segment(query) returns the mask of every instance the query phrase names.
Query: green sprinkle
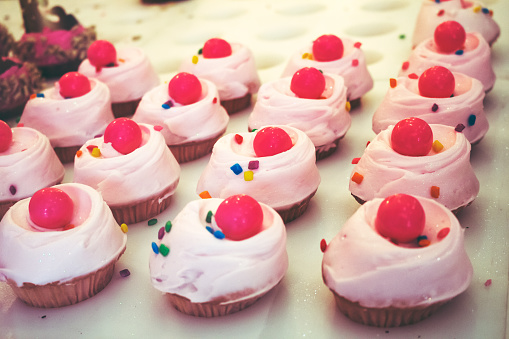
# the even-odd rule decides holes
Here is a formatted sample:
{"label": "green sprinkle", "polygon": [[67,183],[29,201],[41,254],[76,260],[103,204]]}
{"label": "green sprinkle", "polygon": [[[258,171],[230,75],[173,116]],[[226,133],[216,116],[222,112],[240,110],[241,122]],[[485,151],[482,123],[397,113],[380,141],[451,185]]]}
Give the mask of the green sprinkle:
{"label": "green sprinkle", "polygon": [[166,245],[162,244],[161,244],[159,248],[159,252],[164,256],[166,257],[169,254],[170,250]]}
{"label": "green sprinkle", "polygon": [[152,226],[156,224],[157,223],[157,219],[155,218],[148,220],[148,226]]}
{"label": "green sprinkle", "polygon": [[257,129],[252,129],[251,132],[253,132],[257,131]]}
{"label": "green sprinkle", "polygon": [[169,233],[172,227],[172,223],[171,221],[167,221],[167,223],[165,225],[165,229],[166,233]]}
{"label": "green sprinkle", "polygon": [[209,223],[211,223],[212,219],[213,213],[212,211],[208,211],[206,218],[206,222]]}
{"label": "green sprinkle", "polygon": [[203,52],[203,48],[201,48],[198,50],[198,54],[201,55]]}
{"label": "green sprinkle", "polygon": [[406,37],[406,35],[404,34],[400,34],[399,37],[399,39],[405,39]]}

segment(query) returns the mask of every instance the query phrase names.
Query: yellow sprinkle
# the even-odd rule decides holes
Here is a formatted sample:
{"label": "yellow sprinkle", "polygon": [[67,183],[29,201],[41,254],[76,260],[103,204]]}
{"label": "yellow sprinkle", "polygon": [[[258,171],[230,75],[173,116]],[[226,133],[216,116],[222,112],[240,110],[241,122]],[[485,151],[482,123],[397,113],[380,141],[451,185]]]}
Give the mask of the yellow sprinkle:
{"label": "yellow sprinkle", "polygon": [[97,147],[93,149],[91,153],[92,156],[95,157],[100,157],[101,155],[101,151],[100,153],[99,147],[98,149]]}
{"label": "yellow sprinkle", "polygon": [[125,233],[129,232],[128,231],[128,226],[124,223],[122,223],[120,227],[121,227],[121,230]]}
{"label": "yellow sprinkle", "polygon": [[473,11],[476,13],[480,12],[482,9],[482,7],[481,6],[477,6],[473,8]]}
{"label": "yellow sprinkle", "polygon": [[310,52],[307,57],[307,59],[312,60],[314,60],[313,56]]}
{"label": "yellow sprinkle", "polygon": [[443,150],[444,146],[437,140],[436,139],[433,143],[432,147],[435,152],[438,153]]}
{"label": "yellow sprinkle", "polygon": [[345,105],[345,108],[347,112],[350,112],[351,108],[351,104],[348,100]]}
{"label": "yellow sprinkle", "polygon": [[198,56],[194,55],[192,58],[192,62],[193,64],[197,64],[199,59]]}
{"label": "yellow sprinkle", "polygon": [[244,180],[247,181],[252,181],[253,179],[253,171],[245,171],[244,174]]}
{"label": "yellow sprinkle", "polygon": [[302,55],[302,59],[307,59],[309,55],[310,54],[306,52]]}

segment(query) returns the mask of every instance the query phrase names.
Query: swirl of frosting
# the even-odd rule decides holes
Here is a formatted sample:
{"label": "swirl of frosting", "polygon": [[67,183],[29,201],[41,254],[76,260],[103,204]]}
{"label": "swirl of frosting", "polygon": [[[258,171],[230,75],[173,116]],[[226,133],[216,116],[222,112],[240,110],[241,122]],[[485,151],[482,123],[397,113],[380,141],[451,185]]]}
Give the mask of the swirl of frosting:
{"label": "swirl of frosting", "polygon": [[96,78],[107,85],[111,93],[111,102],[116,103],[126,102],[140,99],[147,92],[157,86],[160,82],[159,78],[146,54],[140,49],[136,47],[126,47],[118,49],[117,54],[118,60],[118,66],[112,67],[104,67],[97,73],[96,67],[92,65],[88,59],[84,60],[79,67],[78,71],[88,77]]}
{"label": "swirl of frosting", "polygon": [[21,286],[25,283],[40,285],[56,282],[62,283],[98,270],[110,262],[116,260],[125,250],[127,237],[115,221],[110,210],[97,191],[85,185],[69,183],[55,186],[68,194],[74,203],[74,210],[71,222],[75,227],[67,230],[44,230],[37,228],[31,220],[29,214],[29,206],[30,198],[23,199],[10,208],[0,223],[0,281],[10,280]]}
{"label": "swirl of frosting", "polygon": [[193,201],[187,204],[174,220],[171,231],[160,240],[158,245],[165,244],[170,250],[170,254],[166,257],[159,254],[151,253],[149,264],[152,284],[157,289],[167,293],[178,294],[196,303],[213,301],[226,302],[247,299],[265,293],[276,285],[284,276],[288,267],[288,259],[286,249],[286,230],[281,218],[275,211],[266,205],[261,204],[264,216],[261,232],[249,238],[239,241],[215,238],[205,227],[205,219],[209,211],[215,211],[223,199],[213,198]]}
{"label": "swirl of frosting", "polygon": [[290,77],[301,68],[308,67],[314,67],[324,72],[338,75],[344,78],[344,82],[347,89],[347,98],[349,101],[357,99],[361,97],[366,93],[373,88],[373,80],[367,68],[365,57],[363,52],[353,41],[346,38],[341,38],[344,48],[344,54],[340,59],[324,62],[303,58],[304,54],[312,55],[312,43],[292,55],[281,77]]}
{"label": "swirl of frosting", "polygon": [[482,9],[482,4],[476,1],[453,0],[434,2],[436,1],[422,0],[422,4],[417,18],[413,35],[412,45],[416,46],[423,41],[433,36],[435,29],[440,23],[453,20],[459,22],[464,28],[466,32],[479,32],[490,45],[494,43],[500,34],[500,27],[493,19],[489,12],[485,13]]}
{"label": "swirl of frosting", "polygon": [[[358,302],[361,306],[373,308],[385,308],[389,307],[408,308],[418,306],[426,306],[437,302],[446,301],[465,291],[469,285],[473,274],[473,269],[464,247],[464,232],[455,216],[447,209],[438,203],[426,198],[416,197],[423,206],[426,216],[425,234],[430,242],[428,247],[411,247],[399,246],[382,237],[375,229],[376,214],[383,199],[379,198],[369,201],[358,209],[332,240],[325,251],[322,264],[322,271],[325,284],[336,293],[353,302]],[[439,231],[446,228],[450,229],[448,234],[440,239]]]}
{"label": "swirl of frosting", "polygon": [[[10,147],[5,151],[0,153],[0,189],[0,201],[14,201],[31,196],[35,192],[42,188],[51,186],[61,182],[64,176],[65,171],[64,167],[56,155],[47,137],[36,130],[26,127],[16,127],[12,128],[13,136],[13,141]],[[15,187],[14,191],[11,186]]]}
{"label": "swirl of frosting", "polygon": [[489,124],[484,112],[483,103],[485,95],[482,83],[478,80],[459,73],[452,72],[455,78],[456,85],[452,98],[429,98],[421,96],[418,89],[418,79],[413,79],[406,77],[400,77],[396,78],[397,86],[389,89],[382,102],[373,115],[372,123],[373,131],[377,134],[381,131],[405,118],[417,117],[425,121],[429,124],[440,124],[455,127],[461,124],[465,127],[462,131],[471,144],[480,141],[489,129]]}
{"label": "swirl of frosting", "polygon": [[[86,184],[99,191],[108,205],[115,206],[144,200],[158,194],[173,185],[173,189],[167,195],[172,195],[175,191],[180,175],[180,167],[175,158],[167,146],[161,133],[154,130],[152,125],[140,124],[142,131],[142,145],[130,153],[125,155],[118,152],[109,143],[105,143],[103,137],[98,138],[87,141],[81,148],[81,155],[75,157],[74,168],[74,182]],[[95,145],[100,151],[101,155],[95,158],[90,151]]]}
{"label": "swirl of frosting", "polygon": [[265,84],[261,86],[256,103],[249,118],[248,123],[250,129],[258,129],[263,126],[270,125],[288,125],[304,131],[316,147],[329,146],[337,139],[345,135],[351,124],[351,117],[345,107],[346,103],[346,88],[342,77],[332,74],[325,74],[326,82],[326,94],[324,99],[304,99],[296,97],[290,90],[291,77],[282,78]]}
{"label": "swirl of frosting", "polygon": [[488,91],[493,87],[496,77],[491,64],[491,50],[485,39],[478,33],[467,33],[467,37],[463,54],[459,55],[453,53],[447,54],[438,51],[434,42],[433,38],[429,38],[418,45],[413,51],[408,60],[408,68],[400,70],[399,76],[406,76],[412,73],[421,74],[430,67],[437,66],[442,66],[448,69],[452,72],[458,72],[479,80],[483,85],[484,91]]}
{"label": "swirl of frosting", "polygon": [[43,91],[44,97],[37,97],[29,100],[26,105],[20,120],[25,126],[34,128],[46,135],[49,139],[52,147],[61,147],[80,146],[90,139],[103,134],[107,126],[114,118],[111,108],[110,92],[105,84],[95,79],[90,78],[91,91],[84,95],[78,97],[65,99],[61,96],[57,87],[53,87]]}
{"label": "swirl of frosting", "polygon": [[[286,151],[272,156],[262,157],[256,157],[253,147],[253,139],[257,133],[234,133],[228,134],[219,139],[214,146],[210,160],[200,177],[197,186],[197,194],[207,190],[212,197],[225,199],[236,194],[245,194],[249,195],[259,202],[264,203],[277,210],[287,208],[313,194],[318,187],[321,179],[316,163],[315,148],[312,142],[304,132],[290,126],[278,125],[292,137],[293,147]],[[253,170],[254,181],[245,181],[243,173],[235,174],[231,167],[237,165],[245,171],[249,171],[249,162],[258,162],[258,168]],[[240,144],[236,141],[236,135],[240,135],[244,139]]]}
{"label": "swirl of frosting", "polygon": [[225,110],[220,104],[216,87],[213,83],[207,80],[201,79],[202,89],[202,94],[198,102],[188,105],[183,105],[173,102],[173,106],[168,109],[163,108],[162,105],[171,99],[168,94],[168,84],[163,84],[153,89],[144,95],[133,117],[133,121],[144,123],[163,126],[161,132],[165,139],[167,145],[173,145],[181,144],[189,142],[205,140],[216,136],[224,132],[229,121],[229,117]]}
{"label": "swirl of frosting", "polygon": [[350,181],[350,192],[365,201],[375,198],[383,198],[399,193],[431,197],[431,187],[435,186],[440,188],[440,194],[435,200],[452,210],[465,206],[474,200],[479,191],[479,182],[470,163],[470,144],[462,133],[456,132],[453,127],[442,125],[431,124],[434,140],[438,140],[445,148],[438,153],[432,151],[426,156],[405,156],[394,151],[391,146],[391,136],[394,125],[381,132],[370,142],[360,160],[351,173],[363,174],[363,179],[360,184]]}
{"label": "swirl of frosting", "polygon": [[238,43],[231,43],[232,53],[230,56],[219,58],[204,58],[202,55],[198,56],[198,62],[194,64],[191,59],[183,61],[179,71],[192,73],[201,79],[206,79],[213,82],[217,87],[221,101],[234,99],[242,97],[249,93],[253,94],[257,92],[260,86],[260,81],[256,69],[256,67],[252,53],[247,47]]}

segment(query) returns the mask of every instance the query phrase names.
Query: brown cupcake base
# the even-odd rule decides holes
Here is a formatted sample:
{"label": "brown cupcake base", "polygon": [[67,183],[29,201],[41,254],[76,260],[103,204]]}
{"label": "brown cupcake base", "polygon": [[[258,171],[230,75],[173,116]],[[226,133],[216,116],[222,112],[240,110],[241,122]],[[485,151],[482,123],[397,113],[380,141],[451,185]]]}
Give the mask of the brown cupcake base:
{"label": "brown cupcake base", "polygon": [[316,147],[316,161],[322,160],[322,159],[326,158],[331,155],[337,150],[339,142],[344,136],[342,136],[333,141],[334,145],[335,146],[331,146],[328,150],[320,150],[320,147]]}
{"label": "brown cupcake base", "polygon": [[228,100],[221,100],[221,104],[226,110],[228,114],[233,114],[238,112],[250,106],[251,105],[252,93],[248,93],[244,96],[239,98]]}
{"label": "brown cupcake base", "polygon": [[361,106],[361,99],[360,97],[349,101],[350,103],[350,111],[356,109]]}
{"label": "brown cupcake base", "polygon": [[202,157],[210,153],[211,153],[213,147],[216,142],[224,133],[226,129],[225,129],[218,134],[218,135],[206,140],[198,141],[191,142],[177,145],[167,145],[175,157],[178,163],[180,164],[194,160]]}
{"label": "brown cupcake base", "polygon": [[25,107],[28,100],[28,98],[23,99],[20,103],[16,104],[11,107],[5,108],[0,107],[0,119],[7,119],[15,117],[21,115]]}
{"label": "brown cupcake base", "polygon": [[294,220],[303,214],[306,210],[312,197],[315,195],[316,191],[315,189],[315,191],[303,200],[295,204],[289,208],[283,209],[275,209],[277,213],[281,216],[282,219],[285,224],[290,222]]}
{"label": "brown cupcake base", "polygon": [[81,64],[82,60],[77,59],[75,60],[71,60],[63,63],[51,65],[47,65],[43,66],[37,65],[37,67],[40,71],[42,76],[46,78],[59,78],[63,75],[69,72],[73,72],[78,70],[79,65]]}
{"label": "brown cupcake base", "polygon": [[121,102],[112,103],[112,109],[114,117],[116,118],[132,116],[135,112],[141,100],[141,98],[134,100],[131,101]]}
{"label": "brown cupcake base", "polygon": [[55,147],[54,149],[59,159],[63,164],[72,163],[74,162],[74,159],[77,152],[81,147],[82,146],[71,146],[69,147]]}

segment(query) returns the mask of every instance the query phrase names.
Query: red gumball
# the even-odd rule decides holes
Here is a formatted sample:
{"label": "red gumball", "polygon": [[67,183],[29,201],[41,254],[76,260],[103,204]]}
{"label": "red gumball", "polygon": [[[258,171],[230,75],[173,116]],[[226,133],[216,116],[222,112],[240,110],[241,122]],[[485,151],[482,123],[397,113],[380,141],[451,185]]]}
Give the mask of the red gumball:
{"label": "red gumball", "polygon": [[382,236],[388,238],[397,243],[407,243],[412,241],[421,235],[425,226],[425,212],[420,202],[412,196],[404,194],[395,194],[384,199],[379,207],[375,222],[375,226],[378,233]]}
{"label": "red gumball", "polygon": [[227,239],[239,241],[249,238],[259,233],[262,229],[263,217],[263,212],[259,203],[251,197],[243,194],[239,194],[230,197],[224,200],[219,206],[215,214],[215,221]]}
{"label": "red gumball", "polygon": [[200,99],[202,92],[202,88],[200,80],[193,74],[182,72],[174,76],[170,81],[168,87],[168,92],[170,97],[176,102],[183,105],[187,105],[192,104],[196,102]]}
{"label": "red gumball", "polygon": [[213,38],[206,41],[202,49],[202,53],[203,57],[208,59],[215,58],[221,58],[229,56],[232,54],[232,49],[230,44],[226,41],[222,39],[218,38]]}
{"label": "red gumball", "polygon": [[9,148],[12,143],[12,141],[13,135],[12,130],[5,121],[1,120],[0,121],[0,152],[4,152],[5,151]]}
{"label": "red gumball", "polygon": [[312,51],[314,60],[323,62],[337,60],[342,58],[344,51],[344,47],[341,39],[334,35],[322,35],[313,42]]}
{"label": "red gumball", "polygon": [[402,155],[413,156],[425,156],[430,152],[433,142],[433,133],[428,123],[421,119],[413,117],[399,121],[394,127],[391,134],[391,145],[394,150]]}
{"label": "red gumball", "polygon": [[103,67],[109,66],[113,66],[117,64],[117,55],[116,50],[113,44],[108,41],[104,40],[97,40],[91,44],[87,52],[87,57],[90,63],[94,66],[99,69]]}
{"label": "red gumball", "polygon": [[319,99],[324,91],[326,83],[325,78],[322,73],[318,69],[311,67],[306,67],[299,70],[293,75],[290,88],[293,93],[299,98],[314,99]]}
{"label": "red gumball", "polygon": [[127,118],[118,118],[111,122],[107,127],[104,134],[104,142],[112,144],[112,147],[120,153],[124,154],[128,154],[140,147],[142,140],[142,131],[138,124],[132,120]]}
{"label": "red gumball", "polygon": [[286,131],[281,128],[277,127],[265,127],[257,132],[254,138],[253,142],[253,146],[256,156],[261,157],[270,156],[278,154],[286,151],[290,149],[293,145],[291,138]]}
{"label": "red gumball", "polygon": [[76,72],[70,72],[63,75],[59,80],[59,90],[62,97],[67,98],[73,98],[83,96],[91,91],[91,87],[89,79],[84,75],[80,73]]}
{"label": "red gumball", "polygon": [[455,87],[455,80],[454,76],[451,71],[444,67],[440,66],[435,66],[426,70],[419,78],[418,85],[419,91],[421,96],[432,98],[447,98],[451,97],[454,91]]}
{"label": "red gumball", "polygon": [[439,50],[444,53],[451,53],[464,48],[464,46],[466,39],[466,34],[465,30],[461,24],[455,21],[445,21],[436,27],[434,34],[434,40]]}
{"label": "red gumball", "polygon": [[74,204],[69,195],[60,189],[53,187],[38,190],[31,198],[29,204],[29,214],[32,221],[38,226],[49,229],[57,229],[67,226],[72,220]]}

